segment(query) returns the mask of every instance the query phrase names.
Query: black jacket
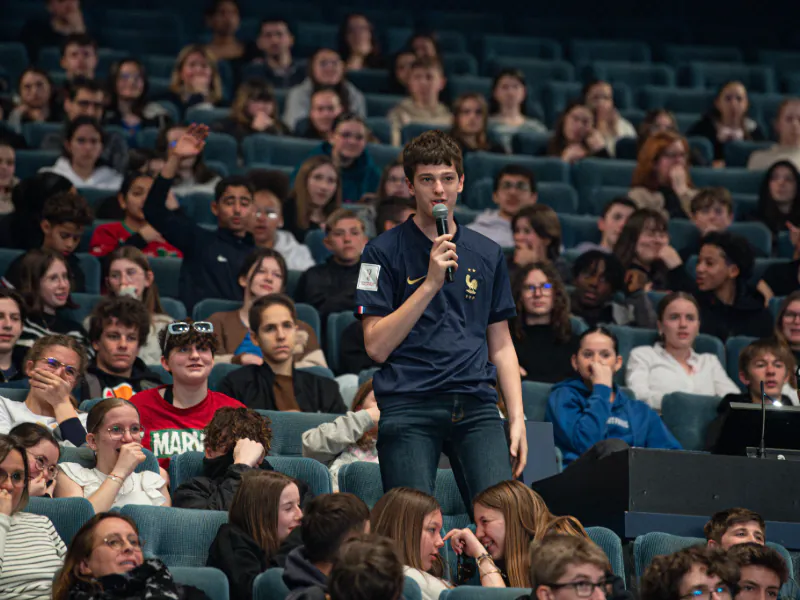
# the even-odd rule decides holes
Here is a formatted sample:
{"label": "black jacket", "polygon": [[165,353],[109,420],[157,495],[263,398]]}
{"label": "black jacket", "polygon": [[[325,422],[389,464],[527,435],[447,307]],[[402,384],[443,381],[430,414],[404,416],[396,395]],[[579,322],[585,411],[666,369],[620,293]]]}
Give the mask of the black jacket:
{"label": "black jacket", "polygon": [[87,373],[81,383],[81,398],[84,400],[92,398],[107,398],[116,397],[128,399],[134,394],[144,390],[163,385],[160,376],[149,369],[142,359],[137,357],[134,362],[130,378],[102,371],[97,365],[95,357],[87,367]]}
{"label": "black jacket", "polygon": [[288,554],[295,548],[302,544],[300,527],[294,529],[280,547],[277,553],[268,559],[264,551],[248,533],[234,525],[227,523],[221,526],[209,550],[207,566],[220,569],[228,577],[230,588],[230,598],[238,600],[253,600],[253,584],[258,575],[270,568],[285,566]]}
{"label": "black jacket", "polygon": [[324,264],[315,266],[305,271],[299,280],[295,292],[295,301],[299,303],[306,303],[315,307],[320,314],[323,325],[327,322],[327,316],[333,312],[350,311],[355,310],[355,293],[360,267],[359,263],[349,266],[340,265],[331,256]]}
{"label": "black jacket", "polygon": [[[717,134],[716,121],[715,117],[711,113],[707,113],[687,131],[687,135],[691,136],[706,137],[711,143],[714,150],[714,160],[724,160],[724,151],[725,143],[719,141]],[[750,119],[746,119],[749,130],[745,141],[762,141],[766,139],[763,132],[757,124]]]}
{"label": "black jacket", "polygon": [[145,219],[171,244],[184,254],[180,275],[181,300],[190,313],[196,303],[207,298],[215,298],[241,301],[243,296],[242,289],[238,282],[238,273],[245,259],[254,249],[253,235],[247,234],[243,237],[238,237],[225,228],[212,231],[200,227],[181,211],[170,211],[165,204],[173,180],[158,176],[153,184],[144,205]]}
{"label": "black jacket", "polygon": [[[277,410],[273,388],[275,374],[267,364],[258,366],[252,365],[244,366],[229,373],[219,385],[217,391],[238,400],[251,409]],[[340,393],[338,383],[334,380],[308,372],[293,370],[295,398],[302,412],[316,412],[344,414],[347,410]]]}
{"label": "black jacket", "polygon": [[288,588],[290,593],[285,600],[298,600],[302,598],[324,597],[327,590],[327,576],[309,561],[306,555],[304,545],[291,551],[287,557],[282,578],[284,583]]}
{"label": "black jacket", "polygon": [[29,348],[21,346],[16,346],[12,349],[11,366],[16,372],[9,377],[8,377],[0,370],[0,383],[6,383],[25,379],[26,376],[24,370],[25,358]]}
{"label": "black jacket", "polygon": [[779,297],[786,296],[799,289],[800,289],[800,260],[783,263],[777,263],[769,265],[762,276],[762,280],[771,288],[775,295]]}
{"label": "black jacket", "polygon": [[68,600],[143,600],[147,599],[208,600],[208,596],[202,591],[196,588],[175,583],[166,566],[157,559],[147,559],[141,565],[126,573],[107,575],[96,580],[100,587],[80,580],[69,591]]}

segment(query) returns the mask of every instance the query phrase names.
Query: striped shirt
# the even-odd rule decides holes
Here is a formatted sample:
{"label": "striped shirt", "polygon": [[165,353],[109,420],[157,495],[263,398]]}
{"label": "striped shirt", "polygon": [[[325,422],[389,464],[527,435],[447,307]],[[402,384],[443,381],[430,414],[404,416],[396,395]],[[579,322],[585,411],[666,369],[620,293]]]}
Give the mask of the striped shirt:
{"label": "striped shirt", "polygon": [[19,512],[10,517],[0,514],[0,600],[46,600],[51,597],[53,580],[56,573],[63,565],[66,546],[47,517],[29,513]]}

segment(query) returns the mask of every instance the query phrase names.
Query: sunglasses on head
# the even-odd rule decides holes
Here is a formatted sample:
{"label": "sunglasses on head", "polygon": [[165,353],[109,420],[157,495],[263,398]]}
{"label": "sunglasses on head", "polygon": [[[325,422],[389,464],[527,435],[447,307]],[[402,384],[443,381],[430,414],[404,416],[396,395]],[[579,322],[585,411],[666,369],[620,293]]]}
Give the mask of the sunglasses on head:
{"label": "sunglasses on head", "polygon": [[200,321],[192,323],[180,322],[181,321],[171,323],[167,326],[167,330],[164,341],[164,346],[162,352],[166,347],[168,338],[171,336],[180,335],[187,333],[192,329],[198,333],[205,334],[214,334],[214,328],[212,323],[205,321]]}

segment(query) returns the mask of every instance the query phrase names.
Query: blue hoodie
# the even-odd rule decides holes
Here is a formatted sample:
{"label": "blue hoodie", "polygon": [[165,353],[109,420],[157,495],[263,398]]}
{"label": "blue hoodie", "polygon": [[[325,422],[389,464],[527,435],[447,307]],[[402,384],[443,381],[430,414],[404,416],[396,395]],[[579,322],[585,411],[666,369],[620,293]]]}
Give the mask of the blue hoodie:
{"label": "blue hoodie", "polygon": [[[367,148],[349,167],[339,170],[342,181],[342,203],[358,203],[365,193],[374,193],[378,191],[381,175],[380,169],[376,166]],[[312,156],[323,154],[331,157],[332,149],[330,142],[323,142],[319,147],[309,154],[308,159]],[[299,165],[292,174],[291,180],[294,181],[299,170]]]}
{"label": "blue hoodie", "polygon": [[657,413],[645,403],[628,397],[619,387],[614,386],[615,400],[610,402],[612,388],[604,385],[596,385],[590,390],[580,378],[571,378],[554,385],[549,396],[546,412],[546,420],[553,423],[555,443],[562,452],[564,465],[570,463],[598,442],[607,439],[621,439],[632,447],[664,449],[681,449],[680,444],[669,431]]}

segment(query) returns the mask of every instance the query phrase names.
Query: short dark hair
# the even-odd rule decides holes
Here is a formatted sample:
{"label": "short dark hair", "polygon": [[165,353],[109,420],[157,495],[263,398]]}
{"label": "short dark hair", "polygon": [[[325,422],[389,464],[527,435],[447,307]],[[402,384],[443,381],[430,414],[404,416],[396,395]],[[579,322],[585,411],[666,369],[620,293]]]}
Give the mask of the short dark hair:
{"label": "short dark hair", "polygon": [[703,545],[698,545],[681,550],[669,555],[656,556],[644,572],[640,582],[640,600],[676,600],[680,595],[679,591],[682,578],[697,564],[704,566],[709,575],[718,575],[732,590],[737,586],[739,578],[738,566],[723,550]]}
{"label": "short dark hair", "polygon": [[268,191],[273,193],[282,203],[288,198],[291,186],[290,178],[284,173],[278,170],[264,169],[254,169],[249,171],[247,175],[252,185],[254,193],[261,191]]}
{"label": "short dark hair", "polygon": [[249,439],[261,443],[266,453],[270,451],[272,438],[271,423],[269,418],[258,413],[252,409],[246,408],[224,407],[217,410],[204,430],[204,444],[206,448],[218,451],[230,452],[239,439]]}
{"label": "short dark hair", "polygon": [[42,219],[47,221],[54,225],[60,225],[68,223],[72,223],[79,227],[89,227],[93,222],[93,216],[91,208],[86,199],[80,194],[73,192],[64,192],[52,196],[45,200],[42,211]]}
{"label": "short dark hair", "polygon": [[349,537],[363,533],[365,523],[369,521],[370,515],[367,505],[358,497],[349,493],[322,494],[314,498],[305,506],[302,521],[302,538],[308,560],[313,563],[333,561],[342,543]]}
{"label": "short dark hair", "polygon": [[332,568],[328,583],[328,589],[331,600],[397,600],[402,592],[404,581],[403,566],[393,541],[385,537],[372,534],[364,534],[346,542],[342,547]]}
{"label": "short dark hair", "polygon": [[92,93],[100,92],[104,92],[104,90],[100,84],[95,80],[82,76],[77,76],[67,84],[67,88],[68,96],[71,101],[75,100],[79,91],[83,89],[87,90]]}
{"label": "short dark hair", "polygon": [[576,355],[581,346],[583,339],[592,334],[600,334],[606,336],[612,341],[615,354],[619,355],[619,344],[617,336],[609,329],[602,325],[597,325],[597,326],[589,328],[581,334],[578,339]]}
{"label": "short dark hair", "polygon": [[697,194],[692,198],[690,206],[690,211],[692,215],[702,210],[706,210],[712,207],[716,204],[720,204],[726,208],[729,214],[733,214],[733,202],[731,194],[725,187],[718,186],[716,187],[704,187],[699,189]]}
{"label": "short dark hair", "polygon": [[728,551],[728,555],[733,561],[737,563],[740,569],[749,566],[757,566],[765,568],[775,573],[779,578],[781,585],[785,584],[788,580],[790,575],[787,565],[784,559],[778,551],[767,546],[753,542],[749,542],[732,546]]}
{"label": "short dark hair", "polygon": [[234,4],[238,10],[241,10],[239,5],[238,0],[212,0],[208,6],[205,11],[205,17],[207,18],[213,16],[217,11],[222,4],[229,3]]}
{"label": "short dark hair", "polygon": [[614,292],[621,291],[624,287],[625,272],[623,267],[618,258],[612,254],[599,250],[588,250],[578,256],[573,265],[572,271],[573,275],[573,279],[577,279],[580,274],[587,272],[595,273],[601,264],[605,265],[604,275],[606,279],[611,285]]}
{"label": "short dark hair", "polygon": [[16,289],[10,288],[0,288],[0,300],[7,299],[14,301],[17,305],[20,312],[20,316],[23,321],[26,317],[26,306],[21,294]]}
{"label": "short dark hair", "polygon": [[339,221],[346,219],[353,219],[358,220],[361,225],[362,233],[365,232],[365,226],[363,221],[359,215],[354,210],[343,207],[339,207],[332,212],[326,219],[325,224],[326,235],[330,233]]}
{"label": "short dark hair", "polygon": [[216,185],[214,191],[214,202],[219,202],[226,190],[230,187],[245,187],[252,197],[254,190],[251,181],[248,177],[241,175],[232,175],[222,178]]}
{"label": "short dark hair", "polygon": [[89,323],[88,338],[91,343],[99,341],[105,328],[115,320],[124,327],[135,327],[138,331],[138,342],[141,347],[146,344],[151,324],[149,312],[141,301],[133,298],[123,296],[121,297],[107,297],[100,300],[92,310]]}
{"label": "short dark hair", "polygon": [[758,523],[764,535],[766,530],[765,521],[761,515],[749,509],[739,507],[735,507],[716,512],[704,526],[704,533],[708,541],[713,541],[720,544],[725,533],[729,529],[735,525],[753,521]]}
{"label": "short dark hair", "polygon": [[96,51],[98,46],[97,41],[90,35],[86,33],[73,33],[67,35],[61,45],[61,56],[64,57],[67,49],[70,45],[76,45],[80,47],[91,46]]}
{"label": "short dark hair", "polygon": [[457,143],[450,135],[438,130],[429,130],[416,137],[404,147],[402,155],[404,172],[407,178],[413,183],[416,169],[418,165],[452,165],[460,178],[464,174],[463,163],[463,154]]}
{"label": "short dark hair", "polygon": [[613,207],[618,205],[623,206],[630,208],[635,211],[638,208],[634,201],[627,196],[617,196],[609,201],[605,206],[602,213],[602,217],[606,217],[608,213]]}
{"label": "short dark hair", "polygon": [[[212,354],[216,354],[219,343],[215,333],[199,333],[194,328],[190,328],[188,332],[177,335],[169,335],[167,338],[168,328],[164,327],[159,333],[159,347],[162,348],[162,355],[165,360],[169,358],[171,351],[177,348],[181,348],[186,346],[195,345],[201,348],[207,348],[211,350]],[[190,317],[186,319],[173,321],[174,322],[190,324],[194,322]]]}
{"label": "short dark hair", "polygon": [[248,322],[250,330],[257,333],[260,327],[264,310],[274,305],[278,304],[282,305],[288,309],[294,321],[297,322],[297,313],[295,305],[291,298],[287,295],[282,293],[271,293],[257,299],[252,305],[248,314]]}
{"label": "short dark hair", "polygon": [[426,56],[416,57],[411,65],[411,69],[436,69],[444,76],[444,68],[441,60],[437,57]]}
{"label": "short dark hair", "polygon": [[126,198],[130,189],[137,180],[141,178],[153,179],[153,177],[148,173],[136,170],[132,170],[126,174],[120,189],[118,193],[122,198]]}
{"label": "short dark hair", "polygon": [[794,378],[796,362],[794,354],[789,346],[775,337],[756,339],[740,351],[738,362],[738,368],[740,373],[747,373],[751,363],[758,358],[769,352],[784,363],[788,374],[793,382]]}
{"label": "short dark hair", "polygon": [[515,164],[507,164],[494,175],[493,191],[497,192],[502,178],[507,175],[524,177],[528,180],[531,191],[535,193],[537,190],[537,182],[535,174],[532,170],[524,166]]}
{"label": "short dark hair", "polygon": [[747,239],[740,235],[732,233],[728,231],[713,231],[706,234],[700,241],[698,252],[706,245],[712,245],[717,247],[724,253],[726,262],[736,265],[740,270],[739,278],[745,281],[749,278],[752,272],[754,264],[754,257],[752,249]]}
{"label": "short dark hair", "polygon": [[291,25],[288,20],[284,17],[279,15],[269,15],[262,19],[259,28],[259,33],[263,29],[264,25],[271,24],[275,23],[284,24],[289,32],[292,33]]}
{"label": "short dark hair", "polygon": [[389,221],[400,224],[403,212],[409,210],[416,211],[416,205],[413,199],[404,197],[395,196],[391,196],[380,201],[377,206],[375,223],[376,231],[381,234],[384,230],[384,222]]}

